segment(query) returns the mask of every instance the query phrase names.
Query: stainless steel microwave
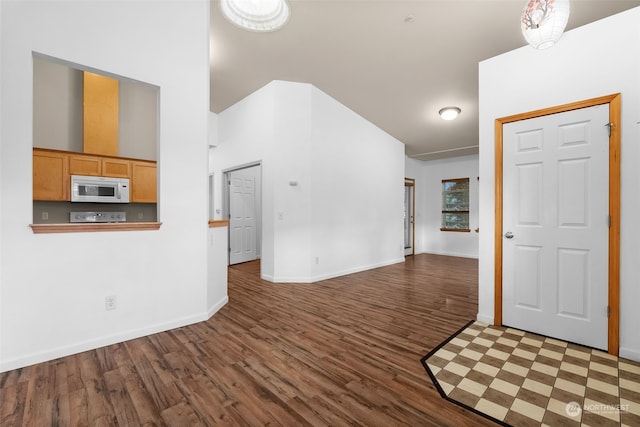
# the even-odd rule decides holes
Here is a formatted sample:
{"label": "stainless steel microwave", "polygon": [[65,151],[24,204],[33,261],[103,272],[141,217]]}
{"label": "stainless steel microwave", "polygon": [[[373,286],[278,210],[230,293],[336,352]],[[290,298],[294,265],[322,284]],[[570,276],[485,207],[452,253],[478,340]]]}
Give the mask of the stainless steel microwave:
{"label": "stainless steel microwave", "polygon": [[107,203],[129,203],[129,179],[125,178],[99,177],[91,176],[71,175],[71,202],[78,202]]}

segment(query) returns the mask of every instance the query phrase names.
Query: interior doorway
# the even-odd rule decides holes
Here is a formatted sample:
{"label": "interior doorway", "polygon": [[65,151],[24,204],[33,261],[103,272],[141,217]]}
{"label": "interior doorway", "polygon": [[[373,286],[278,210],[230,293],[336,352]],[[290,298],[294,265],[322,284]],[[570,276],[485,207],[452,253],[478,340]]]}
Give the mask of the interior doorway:
{"label": "interior doorway", "polygon": [[[549,321],[538,319],[528,323],[542,329],[547,322],[551,331],[532,331],[578,343],[591,332],[591,321],[596,317],[604,318],[604,343],[588,345],[607,349],[609,353],[617,355],[619,350],[619,266],[620,208],[620,94],[607,96],[498,119],[495,124],[496,143],[495,280],[494,323],[502,325],[524,317],[548,313]],[[604,248],[605,271],[597,285],[588,283],[596,280],[590,259],[597,257]],[[589,232],[596,224],[605,234],[593,245],[579,233]],[[595,166],[590,162],[601,161],[596,157],[604,157],[604,173],[597,176],[587,176]],[[604,286],[604,296],[592,296],[589,289],[593,286]],[[602,147],[591,153],[597,143],[595,133],[604,133]],[[529,235],[537,238],[547,233],[548,243],[527,240]],[[598,109],[606,113],[591,120],[587,114]],[[518,311],[514,317],[508,313],[512,304]],[[607,193],[602,202],[595,197],[599,193]],[[607,191],[599,190],[595,184],[603,184]],[[509,154],[514,149],[522,159]],[[549,277],[544,276],[546,270],[552,271]],[[572,323],[561,327],[560,321]],[[571,336],[556,336],[566,332]]]}
{"label": "interior doorway", "polygon": [[414,219],[415,215],[415,179],[409,178],[405,178],[404,189],[405,187],[404,196],[404,248],[405,256],[410,256],[415,254],[415,223]]}
{"label": "interior doorway", "polygon": [[261,225],[262,206],[261,164],[253,164],[224,171],[225,189],[224,216],[229,219],[229,264],[232,265],[261,259],[262,223]]}

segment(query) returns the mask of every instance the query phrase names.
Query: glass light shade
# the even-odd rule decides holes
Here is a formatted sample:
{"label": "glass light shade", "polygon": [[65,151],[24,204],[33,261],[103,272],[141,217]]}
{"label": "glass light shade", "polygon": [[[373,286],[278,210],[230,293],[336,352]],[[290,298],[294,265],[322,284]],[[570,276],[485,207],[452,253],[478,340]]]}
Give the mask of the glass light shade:
{"label": "glass light shade", "polygon": [[570,12],[570,7],[569,0],[528,0],[522,12],[521,19],[521,28],[523,35],[528,43],[533,47],[537,49],[545,49],[555,44],[561,36],[566,26]]}
{"label": "glass light shade", "polygon": [[288,21],[290,14],[290,7],[287,0],[220,0],[220,6],[223,14],[227,20],[240,27],[251,31],[262,32],[274,31],[285,25]]}
{"label": "glass light shade", "polygon": [[439,109],[439,114],[443,120],[452,120],[456,118],[460,113],[461,109],[457,107],[445,107],[440,110]]}

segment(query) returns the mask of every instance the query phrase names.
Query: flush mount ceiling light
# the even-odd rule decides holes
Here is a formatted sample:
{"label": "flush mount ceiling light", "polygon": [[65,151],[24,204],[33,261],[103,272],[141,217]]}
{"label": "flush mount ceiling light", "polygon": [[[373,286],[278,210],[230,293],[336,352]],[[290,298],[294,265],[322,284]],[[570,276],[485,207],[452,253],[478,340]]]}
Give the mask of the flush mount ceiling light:
{"label": "flush mount ceiling light", "polygon": [[456,118],[461,112],[461,109],[457,107],[453,106],[448,106],[450,107],[445,107],[439,110],[439,114],[443,120],[452,120]]}
{"label": "flush mount ceiling light", "polygon": [[528,0],[522,12],[521,19],[521,28],[523,35],[528,43],[533,47],[537,49],[545,49],[554,45],[560,38],[566,26],[570,12],[570,7],[569,0]]}
{"label": "flush mount ceiling light", "polygon": [[227,20],[240,27],[251,31],[262,32],[274,31],[280,28],[286,24],[290,15],[290,7],[287,0],[220,0],[220,6],[223,14]]}

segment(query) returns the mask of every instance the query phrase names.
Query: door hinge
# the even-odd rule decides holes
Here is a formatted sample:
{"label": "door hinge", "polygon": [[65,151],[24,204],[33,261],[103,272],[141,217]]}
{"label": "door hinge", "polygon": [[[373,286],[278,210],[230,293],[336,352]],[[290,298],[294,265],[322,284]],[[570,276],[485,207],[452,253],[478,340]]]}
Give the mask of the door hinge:
{"label": "door hinge", "polygon": [[606,309],[606,313],[607,317],[610,317],[610,306],[607,306]]}
{"label": "door hinge", "polygon": [[610,136],[611,138],[612,128],[614,124],[611,122],[607,123],[603,126],[607,127],[608,131],[609,138]]}
{"label": "door hinge", "polygon": [[608,228],[611,228],[612,223],[612,219],[610,215],[609,214],[607,220],[608,224]]}

